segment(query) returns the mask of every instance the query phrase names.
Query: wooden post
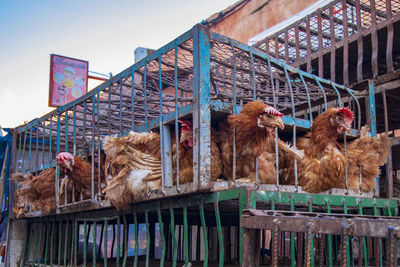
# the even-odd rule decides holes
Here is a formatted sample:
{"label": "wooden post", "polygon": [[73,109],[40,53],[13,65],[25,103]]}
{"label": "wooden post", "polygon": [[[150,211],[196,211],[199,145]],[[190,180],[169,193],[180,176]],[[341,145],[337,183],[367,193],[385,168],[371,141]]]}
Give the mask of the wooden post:
{"label": "wooden post", "polygon": [[244,231],[243,246],[243,250],[242,267],[254,267],[259,266],[260,252],[260,230],[258,229],[253,229],[245,228]]}

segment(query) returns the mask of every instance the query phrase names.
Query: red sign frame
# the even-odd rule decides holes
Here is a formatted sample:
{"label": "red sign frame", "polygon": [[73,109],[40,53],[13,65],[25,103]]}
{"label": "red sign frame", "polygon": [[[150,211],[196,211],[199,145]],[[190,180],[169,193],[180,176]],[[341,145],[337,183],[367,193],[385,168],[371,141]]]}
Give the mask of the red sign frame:
{"label": "red sign frame", "polygon": [[88,89],[88,77],[89,65],[88,61],[76,59],[54,54],[50,54],[50,68],[49,91],[48,107],[58,107],[66,104],[78,98],[87,93]]}

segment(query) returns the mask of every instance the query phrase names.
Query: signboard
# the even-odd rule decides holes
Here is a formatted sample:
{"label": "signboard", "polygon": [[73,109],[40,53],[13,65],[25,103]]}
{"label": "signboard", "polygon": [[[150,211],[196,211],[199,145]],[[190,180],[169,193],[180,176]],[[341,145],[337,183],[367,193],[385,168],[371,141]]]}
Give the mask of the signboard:
{"label": "signboard", "polygon": [[64,105],[74,100],[87,93],[88,85],[88,61],[79,60],[62,56],[51,54],[50,71],[49,105],[52,107],[56,107]]}

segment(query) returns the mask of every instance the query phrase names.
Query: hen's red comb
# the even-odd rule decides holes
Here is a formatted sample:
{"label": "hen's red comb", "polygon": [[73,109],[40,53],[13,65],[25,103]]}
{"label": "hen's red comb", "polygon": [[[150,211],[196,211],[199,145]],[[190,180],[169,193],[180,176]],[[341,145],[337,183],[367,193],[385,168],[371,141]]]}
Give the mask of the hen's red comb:
{"label": "hen's red comb", "polygon": [[190,121],[186,120],[178,120],[179,124],[180,122],[182,126],[185,127],[189,127],[189,129],[192,125]]}
{"label": "hen's red comb", "polygon": [[352,111],[347,107],[343,107],[338,110],[339,112],[344,114],[346,119],[351,120],[351,122],[354,118],[354,115]]}
{"label": "hen's red comb", "polygon": [[283,114],[274,108],[270,106],[269,106],[265,108],[265,112],[269,114],[273,114],[271,115],[282,117],[283,115]]}

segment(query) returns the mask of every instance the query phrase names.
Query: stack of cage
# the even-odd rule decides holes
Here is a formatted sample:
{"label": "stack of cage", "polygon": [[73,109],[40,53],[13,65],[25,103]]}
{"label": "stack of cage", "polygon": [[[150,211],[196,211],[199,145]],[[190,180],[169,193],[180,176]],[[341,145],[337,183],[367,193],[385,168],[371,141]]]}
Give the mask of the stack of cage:
{"label": "stack of cage", "polygon": [[[60,187],[64,178],[56,171],[55,188],[57,208],[53,213],[36,215],[26,202],[24,217],[31,217],[24,241],[22,263],[55,262],[74,265],[110,261],[125,264],[131,260],[136,264],[141,260],[148,265],[151,260],[163,263],[171,259],[175,267],[176,260],[213,262],[237,264],[242,261],[243,231],[238,222],[244,208],[348,214],[397,215],[397,200],[379,198],[379,188],[368,194],[360,190],[334,189],[318,194],[308,194],[298,184],[297,173],[294,185],[281,185],[278,170],[274,184],[261,184],[256,177],[255,184],[241,184],[234,181],[210,181],[211,163],[210,143],[212,134],[211,128],[231,113],[239,113],[244,105],[254,100],[260,100],[283,113],[282,120],[286,126],[285,130],[277,132],[282,140],[296,144],[296,138],[309,130],[315,118],[330,107],[348,106],[353,110],[355,118],[348,139],[356,138],[362,125],[368,121],[372,136],[376,134],[374,94],[362,94],[348,88],[295,68],[268,55],[262,51],[209,31],[201,25],[196,25],[193,29],[108,80],[80,98],[16,129],[13,141],[13,172],[35,173],[55,166],[54,161],[57,154],[66,150],[91,162],[91,182],[90,198],[82,197],[62,200],[60,192],[74,189]],[[119,212],[105,199],[99,182],[101,169],[102,143],[105,136],[126,136],[131,132],[158,132],[161,136],[160,152],[163,156],[161,189],[147,191],[147,202],[132,203],[130,211]],[[178,135],[178,123],[179,119],[190,119],[193,125],[193,182],[186,184],[179,183],[179,171],[175,178],[164,170],[171,169],[171,131]],[[304,233],[280,232],[279,262],[301,263],[307,257],[304,246]],[[338,236],[323,238],[315,235],[321,263],[332,265],[334,260],[340,262],[340,256],[331,254],[332,246],[338,247],[342,239]],[[375,262],[372,250],[382,254],[389,239],[372,239],[363,243],[365,264]],[[268,242],[269,231],[262,231],[262,262],[270,263],[272,247]],[[358,258],[349,245],[348,252],[354,264]],[[368,101],[367,109],[361,109],[360,101]],[[140,227],[146,233],[141,240],[138,236]],[[10,195],[19,187],[15,184]],[[112,232],[111,242],[109,232],[111,228]],[[134,248],[135,253],[127,253]]]}

